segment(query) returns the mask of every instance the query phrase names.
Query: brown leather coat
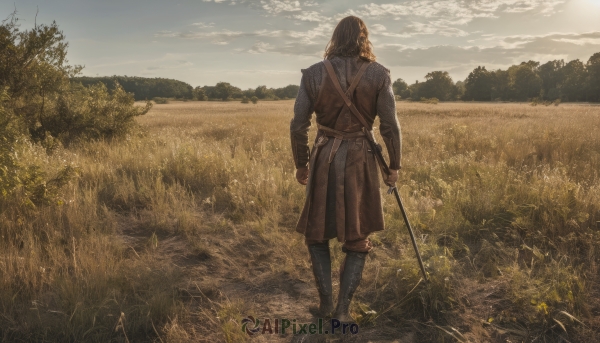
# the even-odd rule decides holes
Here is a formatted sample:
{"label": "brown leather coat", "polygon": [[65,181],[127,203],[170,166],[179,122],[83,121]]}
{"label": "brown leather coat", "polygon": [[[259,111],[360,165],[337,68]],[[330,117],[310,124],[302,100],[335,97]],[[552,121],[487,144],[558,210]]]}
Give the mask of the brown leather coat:
{"label": "brown leather coat", "polygon": [[[340,242],[363,239],[371,232],[383,230],[384,226],[380,189],[379,171],[376,159],[366,138],[361,130],[362,126],[345,104],[321,62],[308,69],[321,72],[304,73],[301,88],[295,109],[295,117],[292,123],[292,147],[297,168],[308,163],[310,171],[306,202],[296,229],[310,240],[322,240],[336,237]],[[389,71],[377,63],[371,63],[350,97],[367,122],[371,127],[379,111],[385,109],[386,119],[381,116],[380,131],[386,144],[390,158],[390,168],[400,169],[400,130],[396,117]],[[331,61],[342,87],[345,92],[364,61],[357,58],[344,58],[334,57]],[[308,162],[303,153],[308,149],[306,117],[298,113],[301,107],[302,95],[311,100],[310,110],[316,112],[316,120],[319,128],[315,142]],[[310,77],[321,76],[319,83]],[[339,145],[338,149],[333,148],[335,140]]]}

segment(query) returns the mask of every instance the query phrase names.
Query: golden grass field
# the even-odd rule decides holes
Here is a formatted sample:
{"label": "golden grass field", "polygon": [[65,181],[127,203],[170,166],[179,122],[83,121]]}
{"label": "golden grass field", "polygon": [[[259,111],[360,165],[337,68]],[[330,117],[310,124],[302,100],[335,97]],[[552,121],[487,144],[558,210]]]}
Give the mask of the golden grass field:
{"label": "golden grass field", "polygon": [[[293,101],[270,101],[254,105],[231,102],[177,102],[156,106],[138,121],[141,130],[121,141],[84,143],[46,155],[40,147],[19,158],[42,162],[50,176],[66,164],[78,168],[78,177],[62,190],[60,202],[48,206],[3,212],[0,216],[0,337],[7,342],[242,342],[250,339],[241,331],[241,319],[248,315],[263,318],[297,318],[301,323],[312,320],[308,308],[317,304],[317,295],[303,238],[293,230],[304,200],[304,187],[295,182],[288,127],[293,113]],[[361,333],[345,341],[360,342],[596,342],[600,340],[600,280],[598,273],[600,230],[600,106],[573,104],[546,107],[523,104],[440,103],[436,104],[398,102],[398,114],[403,134],[403,157],[399,188],[417,235],[431,283],[423,285],[405,226],[393,198],[382,191],[387,229],[373,236],[375,250],[370,254],[352,310],[361,327]],[[252,342],[300,340],[292,335],[258,335]],[[333,247],[335,285],[342,254],[338,243]]]}

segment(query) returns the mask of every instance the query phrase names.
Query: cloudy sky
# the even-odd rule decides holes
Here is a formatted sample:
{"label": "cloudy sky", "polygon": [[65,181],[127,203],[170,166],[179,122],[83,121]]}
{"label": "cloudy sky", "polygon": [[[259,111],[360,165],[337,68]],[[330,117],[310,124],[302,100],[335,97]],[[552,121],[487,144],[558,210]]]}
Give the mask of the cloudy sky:
{"label": "cloudy sky", "polygon": [[464,79],[475,66],[484,65],[489,69],[502,68],[531,59],[543,62],[554,59],[580,59],[585,62],[594,52],[600,52],[600,0],[440,0],[376,1],[368,2],[352,0],[60,0],[0,0],[0,17],[5,18],[16,8],[23,28],[32,27],[38,10],[37,23],[46,23],[56,20],[70,42],[69,57],[70,63],[85,65],[84,75],[121,75],[176,78],[196,86],[225,81],[243,88],[265,85],[275,87],[299,83],[300,69],[320,61],[325,46],[337,22],[346,15],[358,15],[368,24],[378,61],[391,70],[393,79],[402,78],[411,83],[433,70],[447,70],[455,81]]}

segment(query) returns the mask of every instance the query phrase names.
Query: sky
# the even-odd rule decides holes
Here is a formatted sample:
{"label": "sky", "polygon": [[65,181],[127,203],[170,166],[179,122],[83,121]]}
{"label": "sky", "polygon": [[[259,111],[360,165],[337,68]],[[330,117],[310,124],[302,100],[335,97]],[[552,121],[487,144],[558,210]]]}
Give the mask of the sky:
{"label": "sky", "polygon": [[364,20],[368,27],[378,61],[390,70],[393,79],[402,78],[410,84],[425,77],[428,72],[436,70],[448,71],[454,81],[464,80],[472,69],[480,65],[490,69],[504,68],[530,59],[543,62],[556,59],[587,61],[592,54],[600,51],[600,0],[421,0],[393,1],[317,0],[31,0],[0,0],[0,18],[4,19],[16,9],[23,29],[31,28],[35,23],[49,23],[55,20],[63,31],[69,44],[69,63],[84,66],[83,75],[90,76],[120,75],[174,78],[196,86],[211,85],[224,81],[244,89],[258,86],[281,87],[290,84],[299,84],[302,69],[320,61],[325,47],[338,21],[348,15],[355,15]]}

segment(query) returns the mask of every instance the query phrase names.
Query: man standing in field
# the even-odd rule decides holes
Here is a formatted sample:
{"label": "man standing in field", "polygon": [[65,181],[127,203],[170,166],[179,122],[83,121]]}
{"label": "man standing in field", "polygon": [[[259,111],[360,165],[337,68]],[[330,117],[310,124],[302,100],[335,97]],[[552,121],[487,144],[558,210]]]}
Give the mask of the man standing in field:
{"label": "man standing in field", "polygon": [[[367,27],[361,19],[351,16],[342,19],[335,29],[325,52],[325,60],[301,71],[303,75],[294,110],[294,117],[290,126],[293,156],[297,170],[296,177],[299,183],[307,186],[307,197],[296,231],[305,235],[320,298],[319,315],[328,316],[333,310],[330,251],[328,241],[335,238],[344,243],[342,250],[347,254],[340,270],[340,288],[337,305],[332,317],[344,322],[352,321],[349,311],[350,302],[360,282],[367,254],[373,247],[367,235],[384,229],[383,213],[379,188],[378,163],[365,134],[371,130],[376,116],[380,117],[380,132],[388,151],[390,160],[390,174],[384,175],[385,183],[391,186],[397,182],[401,156],[401,141],[400,128],[396,115],[395,102],[389,70],[376,62],[368,36]],[[319,130],[311,153],[308,143],[308,133],[314,111]]]}

